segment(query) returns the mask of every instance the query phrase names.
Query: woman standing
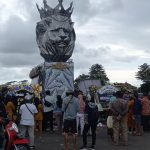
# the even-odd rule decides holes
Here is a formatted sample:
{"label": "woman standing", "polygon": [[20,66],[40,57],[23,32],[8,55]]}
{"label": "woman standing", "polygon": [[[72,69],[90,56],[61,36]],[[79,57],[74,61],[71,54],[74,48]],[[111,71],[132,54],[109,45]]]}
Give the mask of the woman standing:
{"label": "woman standing", "polygon": [[127,121],[128,128],[129,132],[132,132],[132,134],[135,128],[135,122],[133,118],[133,109],[135,98],[136,97],[131,97],[128,102],[128,108]]}
{"label": "woman standing", "polygon": [[78,95],[79,103],[79,112],[78,112],[76,117],[77,127],[77,132],[78,134],[79,124],[80,126],[81,131],[80,129],[81,133],[80,131],[81,135],[83,134],[84,124],[84,115],[85,107],[85,103],[83,99],[83,95],[81,94]]}
{"label": "woman standing", "polygon": [[139,99],[137,94],[136,93],[133,107],[133,116],[135,123],[135,130],[134,135],[139,136],[143,135],[142,134],[141,118],[142,109],[141,100]]}

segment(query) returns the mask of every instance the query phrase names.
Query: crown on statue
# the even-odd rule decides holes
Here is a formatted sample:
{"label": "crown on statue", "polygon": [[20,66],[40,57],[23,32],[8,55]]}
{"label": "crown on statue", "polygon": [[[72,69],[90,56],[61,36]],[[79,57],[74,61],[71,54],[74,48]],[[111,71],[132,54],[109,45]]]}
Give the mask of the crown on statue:
{"label": "crown on statue", "polygon": [[62,4],[63,0],[58,0],[59,4],[54,8],[53,8],[48,5],[46,0],[43,0],[44,8],[42,8],[40,9],[37,3],[36,5],[38,10],[40,14],[41,19],[44,18],[49,17],[47,16],[58,15],[65,16],[69,18],[70,18],[73,11],[73,6],[72,8],[73,2],[71,2],[69,8],[68,8],[65,10]]}

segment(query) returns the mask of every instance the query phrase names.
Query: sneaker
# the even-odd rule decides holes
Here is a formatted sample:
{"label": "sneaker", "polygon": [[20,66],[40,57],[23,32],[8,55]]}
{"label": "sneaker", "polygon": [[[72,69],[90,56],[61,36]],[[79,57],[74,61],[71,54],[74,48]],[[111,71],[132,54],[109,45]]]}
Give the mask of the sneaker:
{"label": "sneaker", "polygon": [[83,146],[78,150],[88,150],[87,146]]}
{"label": "sneaker", "polygon": [[90,150],[95,150],[95,146],[93,145],[92,145],[87,149]]}
{"label": "sneaker", "polygon": [[35,149],[35,146],[30,146],[30,149]]}
{"label": "sneaker", "polygon": [[115,146],[119,146],[119,144],[115,142],[112,142],[112,145]]}

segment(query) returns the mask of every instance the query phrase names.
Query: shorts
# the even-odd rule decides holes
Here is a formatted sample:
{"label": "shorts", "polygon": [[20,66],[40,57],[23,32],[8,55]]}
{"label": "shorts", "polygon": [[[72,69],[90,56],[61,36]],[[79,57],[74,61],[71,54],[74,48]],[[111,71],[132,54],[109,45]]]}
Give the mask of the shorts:
{"label": "shorts", "polygon": [[76,119],[74,119],[66,120],[68,119],[64,120],[64,127],[63,131],[66,133],[75,133],[73,134],[77,133],[77,130]]}

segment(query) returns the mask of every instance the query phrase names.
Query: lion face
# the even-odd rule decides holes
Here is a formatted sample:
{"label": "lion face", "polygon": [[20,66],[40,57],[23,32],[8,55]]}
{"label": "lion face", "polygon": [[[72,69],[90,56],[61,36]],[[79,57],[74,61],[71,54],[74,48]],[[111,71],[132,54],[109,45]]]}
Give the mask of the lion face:
{"label": "lion face", "polygon": [[64,16],[56,15],[58,16],[53,16],[42,19],[41,21],[37,23],[36,30],[36,37],[37,43],[39,47],[41,56],[48,62],[66,62],[72,55],[74,47],[75,41],[75,33],[73,28],[73,24],[71,21],[71,20]]}

